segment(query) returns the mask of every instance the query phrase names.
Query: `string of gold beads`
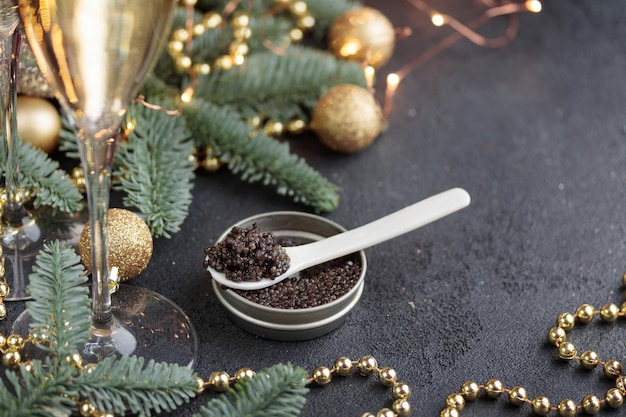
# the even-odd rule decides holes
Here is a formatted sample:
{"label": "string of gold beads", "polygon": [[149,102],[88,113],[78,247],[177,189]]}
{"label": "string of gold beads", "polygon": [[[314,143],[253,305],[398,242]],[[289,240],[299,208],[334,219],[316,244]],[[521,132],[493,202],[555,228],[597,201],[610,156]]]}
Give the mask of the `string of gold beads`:
{"label": "string of gold beads", "polygon": [[275,2],[279,7],[284,8],[289,11],[296,21],[296,25],[288,33],[290,41],[296,43],[301,41],[304,37],[304,33],[314,27],[315,23],[315,19],[309,12],[307,3],[302,0],[275,0]]}
{"label": "string of gold beads", "polygon": [[[378,381],[381,385],[390,387],[393,401],[390,407],[383,408],[375,414],[366,412],[360,417],[407,417],[411,411],[411,407],[408,401],[412,391],[405,382],[398,382],[396,372],[393,368],[387,367],[380,368],[375,358],[367,354],[356,361],[351,360],[347,357],[340,357],[336,359],[332,368],[321,366],[315,368],[306,382],[322,386],[330,383],[334,375],[345,377],[352,375],[356,371],[363,376],[376,375]],[[198,394],[209,388],[217,392],[226,392],[231,385],[254,376],[255,372],[249,368],[239,368],[232,377],[228,373],[221,371],[213,372],[206,381],[198,377]]]}
{"label": "string of gold beads", "polygon": [[[607,303],[597,310],[591,304],[583,304],[578,307],[574,314],[567,312],[561,314],[557,317],[556,325],[548,330],[547,341],[556,347],[559,358],[567,361],[574,360],[579,361],[582,368],[590,371],[600,366],[605,377],[615,380],[615,386],[608,389],[602,398],[592,394],[585,395],[579,405],[572,399],[564,399],[554,406],[546,396],[538,396],[531,399],[524,387],[516,386],[507,389],[499,379],[491,379],[481,386],[473,381],[468,381],[463,384],[459,392],[448,395],[445,401],[445,406],[440,413],[440,417],[458,417],[468,401],[474,400],[483,394],[491,398],[496,398],[502,395],[506,395],[510,404],[518,406],[529,404],[533,413],[539,416],[545,416],[552,413],[562,417],[574,417],[579,413],[589,415],[596,415],[604,406],[615,410],[623,405],[626,394],[626,376],[622,375],[623,368],[620,362],[616,360],[602,361],[594,350],[586,350],[579,355],[577,349],[573,343],[567,339],[567,334],[578,324],[588,324],[597,316],[602,323],[612,323],[626,316],[626,301],[620,307],[612,303]],[[622,277],[622,284],[626,287],[626,273]]]}
{"label": "string of gold beads", "polygon": [[[194,63],[187,45],[196,37],[202,36],[208,30],[215,30],[223,24],[222,15],[216,12],[207,12],[201,17],[200,21],[191,25],[191,29],[184,27],[173,29],[166,49],[174,61],[177,69],[199,75],[205,75],[211,72],[211,64],[204,62],[198,62]],[[214,61],[213,65],[223,70],[228,70],[234,65],[242,65],[249,50],[247,40],[252,36],[249,13],[244,12],[232,13],[230,19],[233,39],[228,47],[228,53],[220,56]]]}

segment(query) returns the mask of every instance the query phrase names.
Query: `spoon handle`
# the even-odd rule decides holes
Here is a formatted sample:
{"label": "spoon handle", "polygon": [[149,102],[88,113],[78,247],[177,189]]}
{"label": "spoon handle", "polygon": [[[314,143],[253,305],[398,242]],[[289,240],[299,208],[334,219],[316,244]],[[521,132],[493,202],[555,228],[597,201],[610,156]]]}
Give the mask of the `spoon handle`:
{"label": "spoon handle", "polygon": [[351,230],[311,243],[290,248],[288,250],[292,265],[298,265],[304,267],[308,267],[361,250],[398,236],[428,224],[468,206],[470,202],[470,195],[463,188],[453,188],[427,198],[372,222]]}

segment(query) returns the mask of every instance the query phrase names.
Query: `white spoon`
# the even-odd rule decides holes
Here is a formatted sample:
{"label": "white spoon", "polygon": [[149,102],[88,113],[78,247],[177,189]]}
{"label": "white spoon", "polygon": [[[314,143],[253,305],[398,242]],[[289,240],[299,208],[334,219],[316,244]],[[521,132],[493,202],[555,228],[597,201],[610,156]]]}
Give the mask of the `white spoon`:
{"label": "white spoon", "polygon": [[216,271],[212,267],[207,268],[213,278],[226,287],[243,290],[256,290],[271,286],[309,267],[350,254],[396,237],[442,218],[459,210],[469,205],[471,196],[462,188],[453,188],[435,195],[360,227],[307,244],[284,248],[290,258],[290,265],[286,272],[274,279],[266,278],[256,281],[247,281],[237,282],[227,279],[224,274]]}

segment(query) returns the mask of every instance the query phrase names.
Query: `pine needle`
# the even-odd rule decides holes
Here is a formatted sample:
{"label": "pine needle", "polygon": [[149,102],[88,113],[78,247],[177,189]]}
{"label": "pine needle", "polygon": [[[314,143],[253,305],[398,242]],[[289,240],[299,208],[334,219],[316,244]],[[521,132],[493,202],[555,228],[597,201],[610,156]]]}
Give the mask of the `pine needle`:
{"label": "pine needle", "polygon": [[126,192],[123,201],[126,206],[134,207],[138,210],[137,214],[148,224],[153,236],[169,237],[180,230],[180,226],[186,217],[191,203],[194,174],[194,166],[192,158],[193,146],[189,133],[181,117],[168,115],[161,111],[150,109],[142,105],[132,105],[127,118],[135,125],[126,142],[121,142],[116,153],[113,188]]}
{"label": "pine needle", "polygon": [[87,338],[89,326],[90,308],[87,286],[83,285],[87,282],[87,277],[83,274],[84,268],[80,262],[80,258],[73,249],[57,241],[44,245],[42,252],[38,255],[31,275],[28,290],[33,300],[26,303],[31,316],[31,329],[48,334],[48,345],[41,347],[60,357],[64,357],[72,354],[77,351]]}
{"label": "pine needle", "polygon": [[[37,208],[46,206],[68,213],[72,213],[80,210],[82,206],[82,196],[69,177],[60,167],[59,163],[49,157],[46,153],[27,142],[21,142],[18,153],[20,171],[19,175],[20,187],[26,190],[31,190],[34,196],[33,205]],[[0,174],[4,175],[5,166],[3,159],[0,163]]]}
{"label": "pine needle", "polygon": [[308,391],[306,384],[307,372],[302,368],[287,364],[276,364],[258,373],[250,379],[237,383],[234,388],[229,389],[228,394],[212,400],[193,417],[294,417],[299,415],[306,401],[305,395]]}
{"label": "pine needle", "polygon": [[87,399],[100,410],[106,410],[117,415],[122,415],[130,412],[141,417],[173,410],[195,397],[198,384],[195,374],[188,368],[174,364],[160,363],[149,361],[144,367],[144,359],[136,356],[123,356],[119,358],[110,357],[103,360],[89,373],[82,372],[76,381],[80,396]]}
{"label": "pine needle", "polygon": [[227,107],[220,107],[196,98],[192,103],[184,108],[183,115],[187,120],[196,141],[201,142],[203,146],[210,146],[218,158],[227,164],[230,170],[248,182],[260,182],[265,185],[275,187],[278,194],[291,196],[294,201],[309,205],[319,212],[331,211],[337,206],[339,198],[336,186],[329,182],[305,162],[302,158],[290,153],[288,144],[276,140],[261,133],[254,134],[251,127],[241,119],[240,115]]}
{"label": "pine needle", "polygon": [[236,109],[246,118],[261,114],[273,119],[285,122],[295,119],[308,120],[312,111],[321,95],[332,86],[349,83],[365,87],[366,83],[363,70],[358,64],[338,59],[328,53],[311,48],[291,46],[283,56],[268,51],[251,55],[244,64],[226,71],[219,71],[207,77],[199,78],[195,95],[219,105],[228,105]]}

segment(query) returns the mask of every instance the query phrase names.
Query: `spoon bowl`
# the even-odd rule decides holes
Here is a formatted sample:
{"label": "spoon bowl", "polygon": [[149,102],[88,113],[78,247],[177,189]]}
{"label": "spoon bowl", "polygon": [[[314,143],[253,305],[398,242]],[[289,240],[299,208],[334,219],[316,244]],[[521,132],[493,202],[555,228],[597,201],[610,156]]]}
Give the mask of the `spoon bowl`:
{"label": "spoon bowl", "polygon": [[226,287],[242,290],[256,290],[268,287],[294,275],[307,268],[375,245],[421,227],[444,217],[468,206],[470,202],[470,195],[463,188],[453,188],[425,199],[360,227],[327,238],[303,245],[284,248],[290,260],[290,265],[286,272],[276,278],[265,278],[254,281],[244,281],[238,282],[230,280],[223,274],[210,267],[207,268],[213,279]]}

